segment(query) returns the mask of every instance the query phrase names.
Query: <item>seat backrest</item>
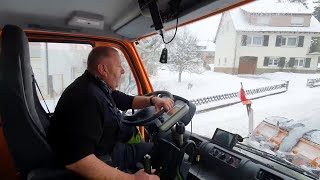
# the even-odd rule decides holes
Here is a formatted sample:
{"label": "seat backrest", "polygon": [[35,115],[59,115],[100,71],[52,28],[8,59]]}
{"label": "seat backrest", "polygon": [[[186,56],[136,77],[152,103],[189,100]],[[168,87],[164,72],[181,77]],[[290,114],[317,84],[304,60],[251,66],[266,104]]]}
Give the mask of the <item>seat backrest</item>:
{"label": "seat backrest", "polygon": [[21,172],[22,176],[26,176],[29,171],[39,168],[49,168],[54,166],[54,154],[46,139],[46,130],[49,124],[49,120],[38,99],[35,86],[33,79],[33,73],[30,61],[28,40],[26,34],[19,27],[11,25],[6,25],[2,30],[2,39],[0,59],[0,112],[3,122],[3,128],[5,137],[18,169]]}

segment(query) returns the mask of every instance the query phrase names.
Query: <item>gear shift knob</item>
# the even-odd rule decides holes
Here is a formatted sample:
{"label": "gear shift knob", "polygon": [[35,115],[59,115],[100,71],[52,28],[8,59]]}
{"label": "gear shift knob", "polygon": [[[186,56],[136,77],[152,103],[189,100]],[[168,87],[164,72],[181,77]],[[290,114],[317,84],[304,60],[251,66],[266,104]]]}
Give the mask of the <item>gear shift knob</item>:
{"label": "gear shift knob", "polygon": [[146,173],[151,174],[151,156],[148,154],[147,153],[144,157],[144,170]]}
{"label": "gear shift knob", "polygon": [[182,122],[177,122],[176,125],[176,131],[178,135],[179,141],[179,145],[182,146],[184,142],[183,141],[183,136],[185,132],[185,124]]}

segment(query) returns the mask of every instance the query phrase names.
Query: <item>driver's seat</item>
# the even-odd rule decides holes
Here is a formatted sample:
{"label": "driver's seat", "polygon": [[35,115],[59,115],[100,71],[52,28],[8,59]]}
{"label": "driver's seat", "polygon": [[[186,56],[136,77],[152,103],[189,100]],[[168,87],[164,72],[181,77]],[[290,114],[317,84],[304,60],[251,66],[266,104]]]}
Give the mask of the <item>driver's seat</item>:
{"label": "driver's seat", "polygon": [[6,140],[16,165],[23,179],[55,179],[78,178],[78,176],[64,168],[57,168],[55,162],[55,157],[51,148],[46,139],[46,130],[50,122],[47,114],[42,107],[39,101],[36,90],[30,61],[28,40],[26,34],[19,27],[11,25],[6,25],[2,30],[2,48],[0,56],[0,113],[3,120],[3,129]]}

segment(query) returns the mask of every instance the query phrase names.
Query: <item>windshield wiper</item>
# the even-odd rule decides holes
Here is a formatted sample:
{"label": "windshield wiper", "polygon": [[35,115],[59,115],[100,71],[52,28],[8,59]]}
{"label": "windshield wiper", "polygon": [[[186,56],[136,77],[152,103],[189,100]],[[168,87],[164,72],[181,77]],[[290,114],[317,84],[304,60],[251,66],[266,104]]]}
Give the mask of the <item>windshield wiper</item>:
{"label": "windshield wiper", "polygon": [[270,160],[281,164],[300,173],[305,175],[311,178],[318,179],[318,177],[314,174],[296,165],[295,165],[288,161],[277,156],[266,152],[255,148],[244,144],[238,143],[235,146],[242,149],[246,150],[252,153],[257,154]]}

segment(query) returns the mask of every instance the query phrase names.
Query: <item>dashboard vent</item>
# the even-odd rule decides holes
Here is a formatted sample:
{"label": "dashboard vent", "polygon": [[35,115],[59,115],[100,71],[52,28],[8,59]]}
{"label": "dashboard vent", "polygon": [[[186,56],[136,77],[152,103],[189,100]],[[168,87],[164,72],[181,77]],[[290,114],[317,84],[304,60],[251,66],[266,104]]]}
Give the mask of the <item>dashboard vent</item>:
{"label": "dashboard vent", "polygon": [[283,178],[281,178],[267,171],[261,169],[258,173],[257,175],[257,179],[262,180],[283,180]]}

